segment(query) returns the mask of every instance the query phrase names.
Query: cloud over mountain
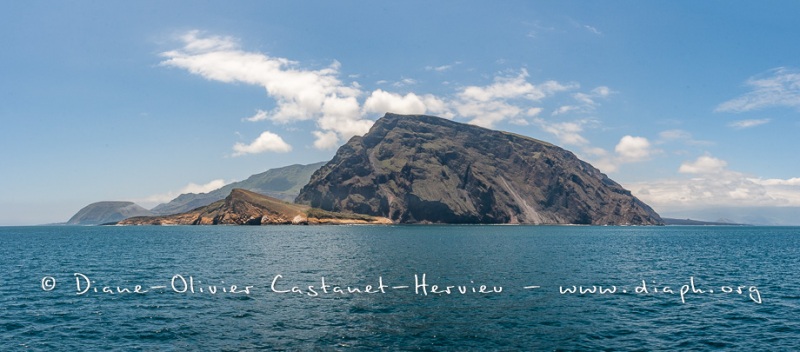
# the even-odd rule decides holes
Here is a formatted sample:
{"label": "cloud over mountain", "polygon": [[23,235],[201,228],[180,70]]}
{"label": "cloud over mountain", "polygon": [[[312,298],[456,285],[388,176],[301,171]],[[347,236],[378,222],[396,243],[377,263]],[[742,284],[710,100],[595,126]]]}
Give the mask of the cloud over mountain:
{"label": "cloud over mountain", "polygon": [[[267,95],[274,103],[274,108],[267,110],[258,109],[255,114],[244,119],[251,122],[270,121],[276,125],[310,120],[315,122],[316,129],[311,132],[315,139],[313,146],[318,149],[329,149],[337,146],[353,136],[366,134],[376,118],[387,112],[402,114],[430,114],[448,118],[461,118],[477,126],[490,127],[505,122],[523,126],[533,124],[567,144],[588,145],[588,141],[580,134],[589,119],[551,121],[540,117],[545,100],[560,94],[572,103],[553,109],[555,115],[559,115],[591,112],[598,104],[597,99],[608,97],[612,92],[607,86],[601,86],[585,93],[578,91],[580,84],[573,82],[564,83],[553,80],[536,83],[530,81],[530,76],[526,68],[510,74],[506,72],[495,75],[491,83],[484,85],[467,85],[456,88],[452,94],[442,96],[412,92],[399,93],[378,89],[366,92],[358,82],[347,83],[340,79],[340,63],[336,60],[326,67],[315,69],[305,68],[297,61],[242,49],[236,37],[210,35],[194,29],[179,36],[182,47],[162,53],[162,66],[179,68],[210,80],[226,83],[240,83],[263,87]],[[233,156],[269,152],[286,152],[293,149],[282,137],[270,131],[266,131],[249,143],[235,143]],[[397,89],[417,83],[413,78],[405,78]],[[449,66],[427,69],[439,72],[453,68]]]}

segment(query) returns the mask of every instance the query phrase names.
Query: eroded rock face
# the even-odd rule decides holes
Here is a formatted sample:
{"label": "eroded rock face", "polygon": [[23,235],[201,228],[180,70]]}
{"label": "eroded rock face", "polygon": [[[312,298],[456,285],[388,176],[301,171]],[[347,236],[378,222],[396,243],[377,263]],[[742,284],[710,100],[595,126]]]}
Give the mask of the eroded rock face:
{"label": "eroded rock face", "polygon": [[625,224],[650,225],[663,224],[659,215],[629,192],[595,168],[568,151],[548,143],[511,133],[496,131],[430,116],[388,114],[377,121],[365,136],[353,138],[338,150],[334,158],[313,175],[309,183],[301,191],[295,202],[331,211],[351,212],[387,217],[399,223],[491,223],[620,225]]}

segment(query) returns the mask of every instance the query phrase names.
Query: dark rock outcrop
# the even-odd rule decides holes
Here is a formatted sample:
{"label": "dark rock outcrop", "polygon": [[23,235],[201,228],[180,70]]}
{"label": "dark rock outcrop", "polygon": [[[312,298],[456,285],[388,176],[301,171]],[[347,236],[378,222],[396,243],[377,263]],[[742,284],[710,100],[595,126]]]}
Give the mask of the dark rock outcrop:
{"label": "dark rock outcrop", "polygon": [[284,224],[391,224],[390,220],[385,218],[354,214],[342,214],[315,209],[305,205],[293,204],[274,198],[242,189],[233,189],[229,195],[224,199],[188,212],[178,214],[162,216],[132,217],[118,222],[119,225],[261,225]]}
{"label": "dark rock outcrop", "polygon": [[136,216],[145,216],[154,215],[150,211],[132,202],[122,201],[103,201],[90,204],[80,210],[68,220],[67,225],[97,225],[107,223],[116,222],[129,217]]}
{"label": "dark rock outcrop", "polygon": [[296,202],[331,211],[360,213],[387,217],[398,223],[483,223],[492,224],[515,223],[529,224],[658,225],[663,223],[659,215],[621,186],[589,164],[578,159],[573,153],[545,142],[511,133],[496,131],[430,116],[413,116],[386,114],[362,137],[354,137],[339,149],[333,159],[315,173],[297,197]]}

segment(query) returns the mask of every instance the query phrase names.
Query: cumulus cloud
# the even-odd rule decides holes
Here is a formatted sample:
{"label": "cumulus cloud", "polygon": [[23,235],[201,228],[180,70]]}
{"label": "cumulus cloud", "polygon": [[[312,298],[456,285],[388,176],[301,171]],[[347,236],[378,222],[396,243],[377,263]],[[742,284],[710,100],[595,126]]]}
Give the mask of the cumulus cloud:
{"label": "cumulus cloud", "polygon": [[679,172],[689,174],[692,178],[684,179],[658,180],[624,185],[644,201],[660,210],[680,210],[688,207],[697,209],[709,207],[800,206],[800,178],[780,179],[768,179],[754,178],[743,173],[727,169],[727,161],[706,155],[691,161],[684,162],[679,168]]}
{"label": "cumulus cloud", "polygon": [[742,120],[733,122],[729,124],[729,126],[738,129],[744,129],[754,127],[768,123],[772,120],[768,119],[749,119],[747,120]]}
{"label": "cumulus cloud", "polygon": [[704,175],[718,173],[724,170],[727,165],[726,161],[706,155],[707,156],[702,156],[693,161],[682,163],[678,170],[680,173],[695,174],[700,174]]}
{"label": "cumulus cloud", "polygon": [[614,155],[601,148],[587,146],[581,149],[583,152],[593,157],[592,164],[605,173],[617,172],[622,165],[641,162],[648,160],[653,156],[663,151],[653,148],[653,144],[647,138],[643,137],[626,135],[621,138],[614,148]]}
{"label": "cumulus cloud", "polygon": [[332,149],[338,146],[339,142],[339,139],[336,133],[331,131],[327,132],[317,131],[312,132],[316,139],[314,143],[314,147],[318,149]]}
{"label": "cumulus cloud", "polygon": [[743,95],[725,102],[717,106],[715,111],[720,112],[728,112],[739,113],[769,107],[783,107],[800,108],[800,73],[796,70],[783,67],[779,67],[771,70],[761,75],[749,78],[744,84],[752,90]]}
{"label": "cumulus cloud", "polygon": [[643,137],[637,137],[626,135],[618,143],[615,148],[615,152],[618,153],[624,162],[636,162],[648,159],[653,152],[649,140]]}
{"label": "cumulus cloud", "polygon": [[236,143],[233,147],[234,152],[232,156],[239,156],[249,154],[256,154],[266,152],[288,152],[292,150],[292,147],[288,144],[279,136],[266,130],[250,144]]}

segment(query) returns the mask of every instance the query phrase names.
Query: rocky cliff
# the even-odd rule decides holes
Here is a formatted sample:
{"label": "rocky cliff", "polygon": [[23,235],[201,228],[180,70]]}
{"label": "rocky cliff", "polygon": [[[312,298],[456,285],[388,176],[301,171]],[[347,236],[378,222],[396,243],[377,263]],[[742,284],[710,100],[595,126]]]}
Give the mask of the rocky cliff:
{"label": "rocky cliff", "polygon": [[278,199],[241,189],[233,189],[229,195],[224,199],[203,207],[197,208],[191,211],[178,214],[161,216],[133,217],[120,221],[118,225],[259,225],[282,224],[391,224],[390,219],[356,214],[342,214],[316,209],[303,205],[289,203]]}
{"label": "rocky cliff", "polygon": [[72,225],[95,225],[107,223],[116,222],[131,216],[145,216],[154,215],[150,211],[132,202],[122,201],[103,201],[90,204],[80,210],[68,220],[67,224]]}
{"label": "rocky cliff", "polygon": [[459,123],[436,117],[387,114],[376,122],[368,133],[361,137],[354,137],[338,150],[334,158],[314,174],[298,196],[296,202],[331,211],[360,213],[387,217],[399,223],[475,223],[568,224],[619,225],[623,224],[654,225],[663,223],[659,215],[625,189],[589,164],[578,159],[573,153],[548,143],[519,135]]}

